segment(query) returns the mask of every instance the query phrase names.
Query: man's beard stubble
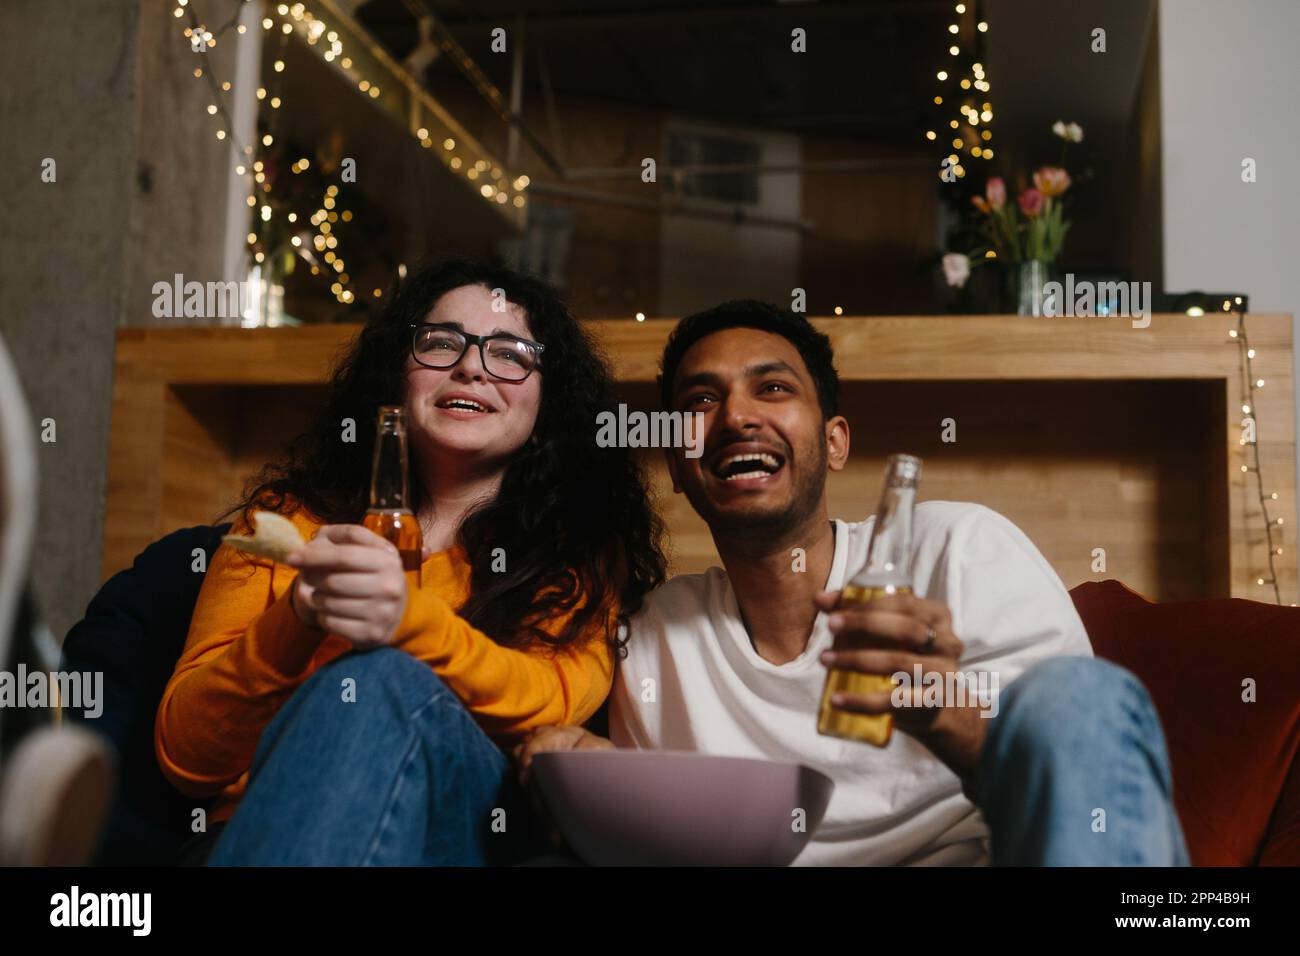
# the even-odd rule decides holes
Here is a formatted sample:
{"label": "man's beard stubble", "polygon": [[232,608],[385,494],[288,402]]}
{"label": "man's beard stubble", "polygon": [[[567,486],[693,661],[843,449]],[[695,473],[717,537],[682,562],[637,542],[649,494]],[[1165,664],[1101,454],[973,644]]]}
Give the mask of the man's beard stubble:
{"label": "man's beard stubble", "polygon": [[[801,467],[795,470],[795,483],[788,503],[783,507],[744,513],[719,513],[713,509],[710,501],[698,491],[686,494],[694,509],[705,521],[714,537],[724,537],[733,542],[749,542],[770,544],[802,526],[818,507],[824,491],[828,462],[828,448],[824,432],[818,430],[817,446],[812,467]],[[787,468],[795,459],[794,454],[786,454]],[[800,465],[810,464],[800,460]]]}

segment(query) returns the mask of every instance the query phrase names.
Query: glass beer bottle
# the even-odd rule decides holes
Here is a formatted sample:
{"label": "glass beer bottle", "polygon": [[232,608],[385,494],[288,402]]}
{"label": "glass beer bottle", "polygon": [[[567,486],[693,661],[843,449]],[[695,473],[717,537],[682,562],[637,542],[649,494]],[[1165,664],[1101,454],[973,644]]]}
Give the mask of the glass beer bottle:
{"label": "glass beer bottle", "polygon": [[[842,590],[838,607],[864,604],[882,595],[911,592],[910,562],[914,505],[921,469],[921,459],[911,455],[895,454],[886,463],[884,485],[873,525],[866,564]],[[819,711],[818,730],[822,734],[869,743],[881,747],[886,746],[891,738],[894,720],[890,714],[872,715],[842,711],[831,706],[831,696],[837,693],[861,694],[893,691],[891,676],[830,668],[824,688]],[[838,637],[835,646],[840,649]]]}
{"label": "glass beer bottle", "polygon": [[408,461],[404,412],[399,406],[382,406],[379,412],[371,482],[370,505],[363,521],[365,527],[394,544],[400,552],[404,573],[412,574],[415,587],[420,588],[423,543],[421,526],[409,507],[408,478]]}

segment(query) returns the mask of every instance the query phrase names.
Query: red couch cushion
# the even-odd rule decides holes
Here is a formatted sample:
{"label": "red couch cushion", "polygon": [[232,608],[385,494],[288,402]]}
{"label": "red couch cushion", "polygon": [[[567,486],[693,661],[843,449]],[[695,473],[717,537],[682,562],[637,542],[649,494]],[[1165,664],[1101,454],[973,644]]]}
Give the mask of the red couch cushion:
{"label": "red couch cushion", "polygon": [[[1070,592],[1098,656],[1125,667],[1139,677],[1150,692],[1164,728],[1172,766],[1176,804],[1194,865],[1300,864],[1300,762],[1296,758],[1300,734],[1300,609],[1238,599],[1211,599],[1155,604],[1116,580],[1082,583]],[[1243,680],[1255,681],[1255,703],[1243,702]]]}

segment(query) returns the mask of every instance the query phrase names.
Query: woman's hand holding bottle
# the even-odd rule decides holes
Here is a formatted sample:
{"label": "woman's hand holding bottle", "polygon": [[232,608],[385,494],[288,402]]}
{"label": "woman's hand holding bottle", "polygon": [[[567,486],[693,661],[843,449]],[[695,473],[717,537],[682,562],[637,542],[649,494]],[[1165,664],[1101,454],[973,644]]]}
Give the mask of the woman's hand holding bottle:
{"label": "woman's hand holding bottle", "polygon": [[324,525],[310,542],[287,557],[286,563],[299,570],[291,596],[293,610],[304,624],[344,638],[359,650],[384,646],[390,642],[403,615],[408,597],[408,586],[398,549],[388,541],[360,525]]}

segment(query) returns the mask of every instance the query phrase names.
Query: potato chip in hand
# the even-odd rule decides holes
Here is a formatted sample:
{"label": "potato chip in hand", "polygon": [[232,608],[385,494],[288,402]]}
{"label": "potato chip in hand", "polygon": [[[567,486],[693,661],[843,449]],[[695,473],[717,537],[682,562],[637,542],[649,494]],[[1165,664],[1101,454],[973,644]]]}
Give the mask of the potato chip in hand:
{"label": "potato chip in hand", "polygon": [[255,511],[254,516],[254,536],[227,534],[222,540],[236,548],[257,556],[268,558],[283,564],[288,555],[307,544],[296,526],[288,519],[276,513],[267,511]]}

